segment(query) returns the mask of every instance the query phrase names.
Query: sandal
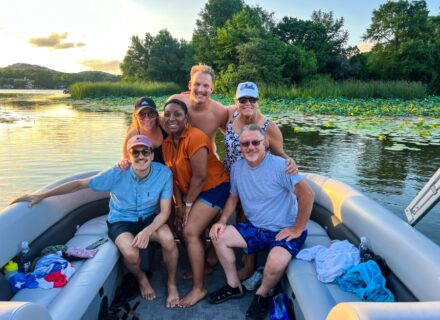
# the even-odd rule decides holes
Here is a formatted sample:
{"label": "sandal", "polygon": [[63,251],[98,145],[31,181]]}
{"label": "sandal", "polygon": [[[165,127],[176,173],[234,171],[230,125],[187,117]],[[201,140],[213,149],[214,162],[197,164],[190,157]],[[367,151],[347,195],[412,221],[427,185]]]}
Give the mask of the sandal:
{"label": "sandal", "polygon": [[243,292],[242,291],[241,292],[239,287],[235,288],[233,288],[227,284],[225,286],[218,290],[210,294],[209,295],[207,300],[212,304],[217,304],[222,303],[230,299],[232,299],[239,298],[243,296]]}

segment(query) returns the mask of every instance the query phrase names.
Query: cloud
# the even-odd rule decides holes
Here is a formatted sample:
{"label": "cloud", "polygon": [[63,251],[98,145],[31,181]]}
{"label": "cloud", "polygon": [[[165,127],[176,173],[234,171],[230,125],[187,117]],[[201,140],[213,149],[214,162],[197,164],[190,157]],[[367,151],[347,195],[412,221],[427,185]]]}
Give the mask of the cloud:
{"label": "cloud", "polygon": [[368,41],[361,43],[357,45],[357,47],[361,53],[368,52],[372,50],[372,48],[378,43],[375,41]]}
{"label": "cloud", "polygon": [[102,71],[111,73],[116,74],[120,74],[120,65],[121,61],[117,60],[110,60],[90,59],[86,59],[88,60],[83,60],[79,62],[82,65],[92,70],[97,71]]}
{"label": "cloud", "polygon": [[85,43],[63,42],[63,40],[67,39],[68,34],[67,32],[61,33],[56,33],[52,32],[48,37],[42,37],[30,38],[28,42],[33,45],[37,47],[47,47],[53,49],[65,49],[82,47],[86,45]]}

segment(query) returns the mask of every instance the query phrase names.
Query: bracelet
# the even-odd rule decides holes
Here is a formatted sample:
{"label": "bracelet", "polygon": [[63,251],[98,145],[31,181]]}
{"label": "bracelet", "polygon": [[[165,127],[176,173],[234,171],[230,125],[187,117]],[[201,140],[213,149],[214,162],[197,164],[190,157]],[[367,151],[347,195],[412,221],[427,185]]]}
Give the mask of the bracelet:
{"label": "bracelet", "polygon": [[191,202],[185,202],[185,206],[188,207],[192,207],[193,203]]}
{"label": "bracelet", "polygon": [[183,207],[183,203],[179,204],[176,204],[175,207],[177,209]]}

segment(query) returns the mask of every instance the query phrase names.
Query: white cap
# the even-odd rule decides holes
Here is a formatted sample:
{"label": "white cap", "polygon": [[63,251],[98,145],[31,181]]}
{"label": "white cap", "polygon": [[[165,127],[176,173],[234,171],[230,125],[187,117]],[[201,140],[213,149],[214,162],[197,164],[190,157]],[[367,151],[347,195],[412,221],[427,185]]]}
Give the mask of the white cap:
{"label": "white cap", "polygon": [[251,82],[242,82],[244,83],[240,83],[237,87],[236,94],[236,99],[240,99],[242,97],[251,97],[258,98],[259,95],[257,86],[255,83]]}

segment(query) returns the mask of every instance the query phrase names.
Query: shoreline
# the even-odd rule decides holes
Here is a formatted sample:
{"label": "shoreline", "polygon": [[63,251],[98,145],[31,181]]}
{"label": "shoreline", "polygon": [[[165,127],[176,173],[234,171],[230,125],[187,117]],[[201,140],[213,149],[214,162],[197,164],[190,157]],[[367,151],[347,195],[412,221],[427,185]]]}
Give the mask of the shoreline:
{"label": "shoreline", "polygon": [[[423,99],[408,100],[394,99],[354,99],[336,98],[314,99],[262,99],[260,105],[261,112],[280,126],[286,126],[296,134],[311,134],[316,133],[324,135],[339,134],[356,134],[370,139],[381,140],[387,149],[395,151],[408,150],[415,150],[421,145],[440,146],[440,96]],[[81,99],[73,99],[68,95],[60,93],[45,95],[24,94],[12,97],[5,97],[0,94],[0,104],[22,107],[29,107],[41,105],[63,104],[76,110],[87,112],[120,112],[129,117],[133,110],[133,105],[138,97],[109,97]],[[0,124],[10,124],[16,121],[5,109],[0,110]],[[213,99],[220,101],[224,105],[230,105],[234,102],[232,98],[214,94]],[[160,111],[168,96],[153,97]]]}
{"label": "shoreline", "polygon": [[[356,116],[367,117],[373,116],[382,117],[397,117],[402,118],[423,117],[427,117],[435,119],[440,118],[440,96],[430,96],[426,98],[406,100],[398,98],[350,98],[338,97],[316,98],[262,98],[260,101],[260,108],[263,114],[270,115],[274,115],[283,114],[291,112],[302,112],[314,115]],[[116,112],[131,113],[133,104],[138,97],[111,97],[76,99],[71,98],[69,94],[55,93],[32,93],[12,94],[0,92],[0,101],[5,103],[16,104],[38,104],[42,102],[50,104],[62,102],[72,106],[77,109],[82,111],[97,112]],[[231,106],[234,102],[232,97],[227,97],[222,95],[214,94],[213,98],[226,106]],[[165,96],[152,96],[158,106],[159,112],[169,95]]]}

